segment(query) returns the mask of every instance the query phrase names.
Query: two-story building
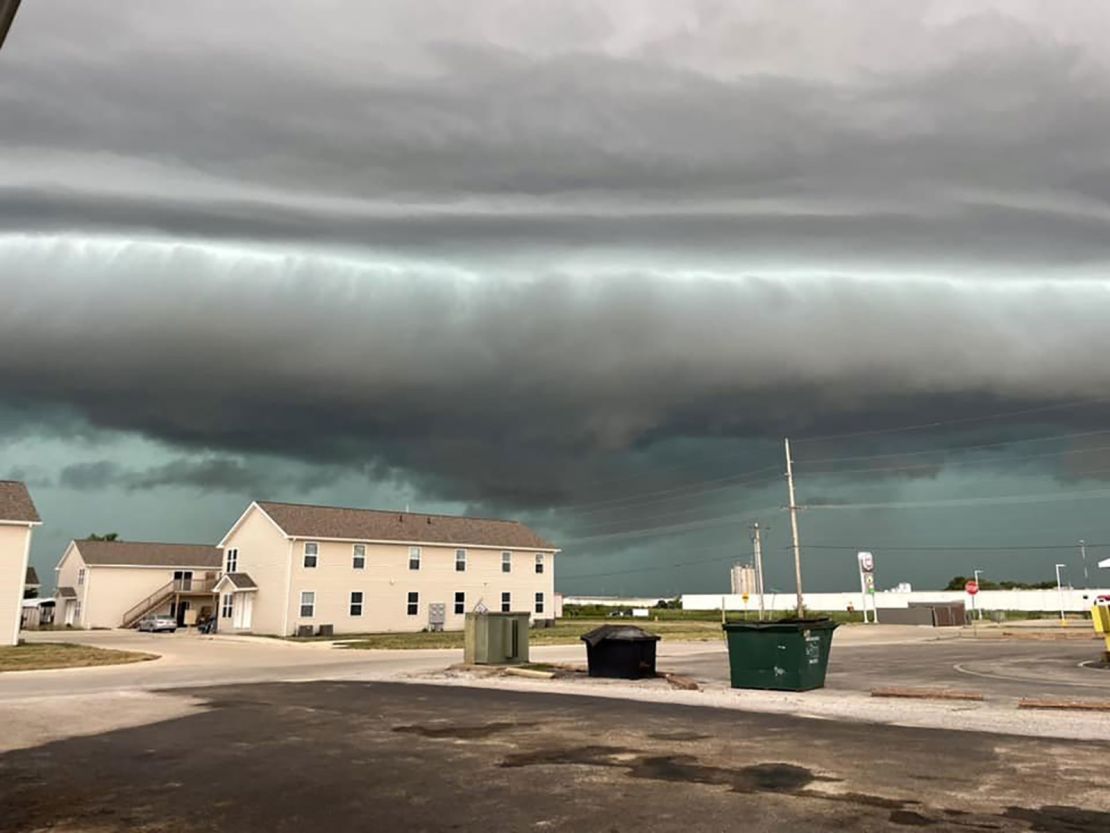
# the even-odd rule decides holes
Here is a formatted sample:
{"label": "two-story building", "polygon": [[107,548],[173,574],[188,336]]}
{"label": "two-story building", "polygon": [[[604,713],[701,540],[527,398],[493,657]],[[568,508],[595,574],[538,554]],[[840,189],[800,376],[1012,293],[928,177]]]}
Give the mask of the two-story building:
{"label": "two-story building", "polygon": [[18,643],[25,583],[27,578],[32,534],[34,528],[42,523],[25,484],[20,481],[0,481],[0,645],[14,645]]}
{"label": "two-story building", "polygon": [[554,619],[554,562],[557,549],[518,521],[256,501],[251,504],[219,544],[224,556],[223,574],[216,587],[219,598],[219,631],[287,635],[330,628],[335,632],[416,631],[432,628],[461,629],[467,610],[528,611],[534,620]]}
{"label": "two-story building", "polygon": [[213,591],[222,563],[222,551],[210,545],[90,540],[73,540],[67,547],[56,568],[55,624],[89,628],[98,627],[113,628],[134,626],[143,616],[154,614],[174,616],[181,625],[193,624],[197,617],[216,614]]}

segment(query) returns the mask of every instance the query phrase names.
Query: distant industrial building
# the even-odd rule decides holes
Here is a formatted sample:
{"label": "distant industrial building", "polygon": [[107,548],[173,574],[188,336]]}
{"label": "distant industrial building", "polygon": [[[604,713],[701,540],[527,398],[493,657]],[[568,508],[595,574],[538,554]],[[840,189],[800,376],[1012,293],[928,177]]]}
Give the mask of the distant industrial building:
{"label": "distant industrial building", "polygon": [[750,596],[758,593],[757,573],[754,566],[750,564],[734,564],[730,571],[731,594],[741,596],[746,595]]}

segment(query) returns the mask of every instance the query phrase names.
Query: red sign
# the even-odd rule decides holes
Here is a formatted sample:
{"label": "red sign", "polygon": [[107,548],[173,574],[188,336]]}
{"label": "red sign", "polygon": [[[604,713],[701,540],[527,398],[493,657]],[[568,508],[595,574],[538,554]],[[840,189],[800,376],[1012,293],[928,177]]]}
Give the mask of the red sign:
{"label": "red sign", "polygon": [[979,591],[979,586],[977,582],[973,580],[968,580],[965,585],[965,591],[970,595],[975,596]]}

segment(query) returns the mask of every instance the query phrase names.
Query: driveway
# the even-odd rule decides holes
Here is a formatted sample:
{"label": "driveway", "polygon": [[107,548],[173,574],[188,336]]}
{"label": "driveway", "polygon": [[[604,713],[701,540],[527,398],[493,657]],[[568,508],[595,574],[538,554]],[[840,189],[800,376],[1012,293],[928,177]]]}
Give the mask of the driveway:
{"label": "driveway", "polygon": [[649,703],[490,690],[353,682],[318,682],[294,684],[233,685],[147,696],[190,699],[197,707],[179,717],[0,755],[0,796],[5,830],[218,831],[297,833],[308,830],[459,831],[604,831],[610,833],[743,830],[752,833],[787,830],[850,833],[923,827],[937,831],[1103,833],[1110,828],[1110,797],[1103,778],[1110,744],[879,726]]}

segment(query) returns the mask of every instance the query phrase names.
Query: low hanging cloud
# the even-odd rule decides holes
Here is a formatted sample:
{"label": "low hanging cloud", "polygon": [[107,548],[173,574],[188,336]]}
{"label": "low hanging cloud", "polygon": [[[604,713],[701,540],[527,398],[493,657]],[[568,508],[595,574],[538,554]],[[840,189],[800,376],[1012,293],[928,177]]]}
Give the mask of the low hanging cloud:
{"label": "low hanging cloud", "polygon": [[[0,372],[9,399],[72,408],[98,427],[128,430],[186,446],[286,455],[307,461],[363,467],[370,461],[416,472],[450,497],[552,500],[575,483],[575,460],[690,436],[742,438],[756,443],[888,411],[890,402],[913,404],[915,419],[942,418],[968,403],[1042,403],[1080,399],[1110,385],[1110,372],[1100,357],[1110,346],[1104,322],[1110,310],[1107,286],[1091,282],[898,282],[831,277],[793,280],[715,275],[500,273],[473,274],[416,263],[367,263],[333,257],[146,242],[7,238],[0,241],[7,291],[19,302],[0,311]],[[208,474],[239,475],[237,467],[218,463]],[[175,470],[165,475],[189,480],[196,471]]]}

